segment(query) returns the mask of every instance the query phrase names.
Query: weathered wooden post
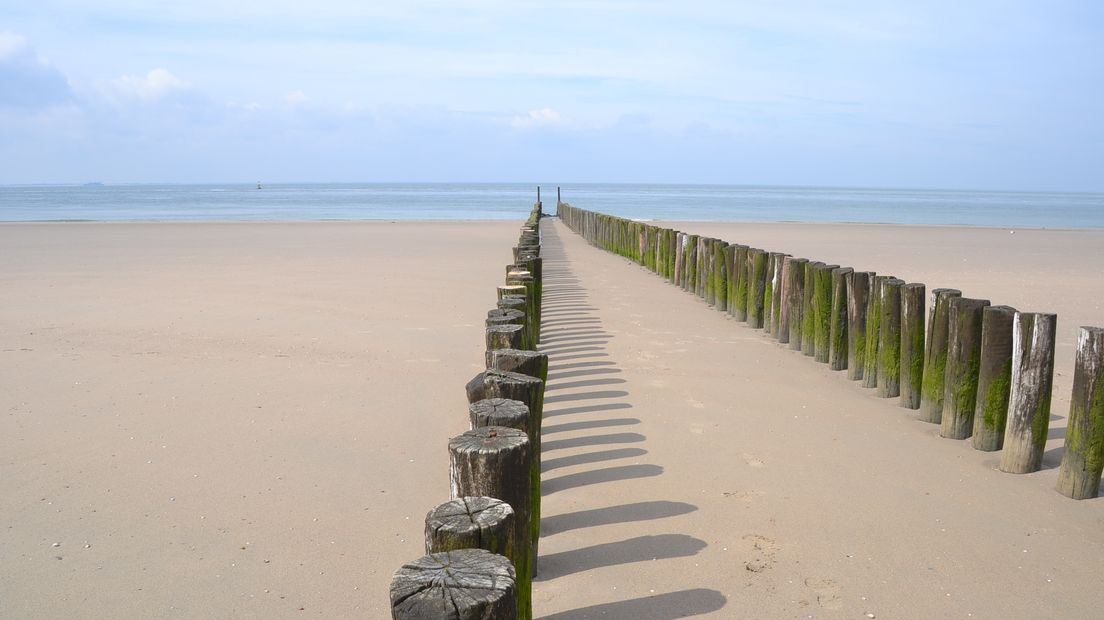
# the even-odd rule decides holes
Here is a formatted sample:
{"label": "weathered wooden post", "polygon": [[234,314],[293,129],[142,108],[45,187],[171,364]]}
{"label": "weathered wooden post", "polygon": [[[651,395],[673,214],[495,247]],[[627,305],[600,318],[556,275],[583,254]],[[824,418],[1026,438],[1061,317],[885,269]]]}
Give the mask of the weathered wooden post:
{"label": "weathered wooden post", "polygon": [[513,539],[516,529],[514,512],[508,503],[498,499],[487,497],[460,497],[438,505],[429,512],[425,519],[425,552],[429,554],[464,549],[483,549],[510,558],[515,557],[517,553]]}
{"label": "weathered wooden post", "polygon": [[733,301],[729,309],[731,315],[738,321],[747,321],[748,279],[748,259],[750,248],[744,245],[737,245],[734,254],[734,268],[732,273],[735,283],[735,289]]}
{"label": "weathered wooden post", "polygon": [[763,328],[763,307],[766,282],[767,252],[756,248],[749,249],[747,276],[748,283],[747,294],[747,322],[749,327],[756,328]]}
{"label": "weathered wooden post", "polygon": [[513,559],[517,576],[518,606],[519,618],[532,619],[531,596],[531,583],[536,556],[532,555],[533,491],[531,485],[532,447],[526,432],[505,427],[492,426],[473,429],[449,440],[451,494],[453,498],[472,496],[492,497],[506,502],[513,508],[515,515],[514,539],[518,554]]}
{"label": "weathered wooden post", "polygon": [[502,426],[526,432],[530,439],[532,446],[531,419],[529,409],[522,401],[502,398],[491,398],[469,403],[469,415],[470,429],[491,426]]}
{"label": "weathered wooden post", "polygon": [[983,309],[980,361],[972,440],[973,447],[978,450],[987,451],[1001,450],[1003,443],[1010,395],[1012,356],[1012,325],[1016,310],[1008,306],[990,306]]}
{"label": "weathered wooden post", "polygon": [[945,376],[944,398],[940,433],[942,437],[953,439],[966,439],[973,432],[973,417],[976,404],[978,375],[979,368],[983,309],[989,305],[989,301],[959,297],[950,299],[948,330],[949,337]]}
{"label": "weathered wooden post", "polygon": [[728,243],[715,239],[713,247],[713,286],[715,302],[714,303],[716,309],[723,312],[727,311],[728,303],[728,293],[729,273],[727,255]]}
{"label": "weathered wooden post", "polygon": [[847,379],[852,380],[862,380],[865,365],[867,312],[871,281],[875,274],[871,272],[852,272],[846,276],[847,300]]}
{"label": "weathered wooden post", "polygon": [[736,244],[725,244],[723,251],[724,255],[726,279],[726,296],[725,311],[731,315],[734,310],[737,277],[735,272]]}
{"label": "weathered wooden post", "polygon": [[877,379],[877,396],[884,398],[898,397],[900,393],[901,300],[900,292],[903,281],[896,278],[888,278],[881,283],[879,304],[880,308],[878,348]]}
{"label": "weathered wooden post", "polygon": [[899,406],[910,409],[920,408],[924,361],[925,317],[926,286],[919,283],[910,283],[901,286],[901,312],[900,397]]}
{"label": "weathered wooden post", "polygon": [[830,350],[830,337],[832,302],[832,271],[840,266],[839,265],[819,265],[815,271],[813,310],[815,315],[814,332],[814,360],[821,363],[828,363]]}
{"label": "weathered wooden post", "polygon": [[686,233],[678,232],[675,247],[674,284],[684,289],[685,275],[686,249],[689,237]]}
{"label": "weathered wooden post", "polygon": [[1016,312],[1013,322],[1013,360],[1010,399],[1004,444],[999,469],[1008,473],[1030,473],[1040,469],[1049,426],[1055,338],[1057,318],[1055,314]]}
{"label": "weathered wooden post", "polygon": [[529,343],[534,346],[540,342],[539,337],[540,330],[539,317],[537,312],[536,287],[532,274],[527,271],[510,271],[506,277],[506,286],[524,286],[527,303],[526,315],[532,319],[527,322],[527,337]]}
{"label": "weathered wooden post", "polygon": [[765,328],[769,326],[768,332],[776,340],[780,339],[780,330],[783,300],[783,271],[785,260],[789,255],[781,252],[771,253],[770,270],[768,276],[771,282],[771,296],[769,320],[765,317]]}
{"label": "weathered wooden post", "polygon": [[391,613],[393,620],[424,620],[432,618],[447,618],[453,620],[514,620],[520,617],[529,618],[519,614],[520,589],[516,579],[516,572],[509,559],[482,549],[463,549],[427,555],[404,565],[394,574],[390,586]]}
{"label": "weathered wooden post", "polygon": [[771,319],[773,312],[773,295],[774,283],[773,279],[774,265],[779,253],[775,252],[765,251],[765,272],[763,292],[762,329],[769,334],[771,330]]}
{"label": "weathered wooden post", "polygon": [[805,265],[802,308],[801,349],[803,354],[810,357],[815,356],[816,348],[815,344],[817,315],[815,309],[815,297],[817,274],[825,264],[819,261],[809,261]]}
{"label": "weathered wooden post", "polygon": [[961,297],[961,290],[946,288],[937,288],[932,291],[925,347],[925,359],[919,420],[940,425],[944,406],[945,376],[949,337],[950,303],[952,299]]}
{"label": "weathered wooden post", "polygon": [[844,370],[848,368],[848,327],[847,280],[853,272],[852,267],[833,268],[829,274],[831,294],[828,353],[828,362],[831,370]]}
{"label": "weathered wooden post", "polygon": [[800,349],[800,319],[803,294],[803,286],[804,266],[808,259],[787,256],[783,259],[782,272],[782,288],[778,338],[781,343],[790,345],[790,349]]}
{"label": "weathered wooden post", "polygon": [[698,270],[699,276],[696,290],[696,294],[712,306],[713,301],[712,278],[712,247],[713,239],[704,237],[699,239],[698,258]]}
{"label": "weathered wooden post", "polygon": [[486,350],[503,349],[521,349],[525,343],[524,335],[525,327],[519,324],[498,324],[485,327]]}
{"label": "weathered wooden post", "polygon": [[1081,327],[1078,340],[1073,383],[1064,452],[1056,488],[1059,493],[1074,499],[1087,499],[1097,497],[1104,468],[1104,329],[1096,327]]}
{"label": "weathered wooden post", "polygon": [[486,368],[507,372],[517,373],[537,378],[543,381],[547,382],[548,354],[530,350],[497,349],[486,351]]}
{"label": "weathered wooden post", "polygon": [[699,235],[689,235],[687,239],[686,256],[684,260],[686,271],[683,283],[683,289],[692,293],[696,291],[697,283],[697,274],[698,245]]}
{"label": "weathered wooden post", "polygon": [[875,275],[871,283],[867,312],[867,321],[865,353],[862,386],[866,388],[877,388],[877,383],[881,312],[881,290],[884,281],[893,276]]}

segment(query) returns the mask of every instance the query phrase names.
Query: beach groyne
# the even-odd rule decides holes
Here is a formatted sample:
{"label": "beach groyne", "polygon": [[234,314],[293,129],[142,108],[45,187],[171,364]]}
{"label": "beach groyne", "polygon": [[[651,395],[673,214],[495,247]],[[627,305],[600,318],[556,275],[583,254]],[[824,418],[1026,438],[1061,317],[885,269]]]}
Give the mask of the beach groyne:
{"label": "beach groyne", "polygon": [[454,618],[458,620],[532,620],[532,580],[536,572],[540,531],[540,436],[548,356],[535,350],[539,344],[543,268],[540,229],[542,207],[539,195],[512,251],[512,262],[506,265],[504,283],[496,289],[496,306],[488,311],[485,321],[485,369],[465,385],[470,430],[448,440],[450,499],[432,508],[424,519],[425,555],[404,565],[394,574],[390,588],[392,619]]}
{"label": "beach groyne", "polygon": [[[920,410],[919,419],[939,426],[942,437],[957,439],[975,438],[971,445],[983,451],[1003,450],[1001,471],[1027,473],[1039,470],[1049,426],[1056,320],[1053,314],[1021,312],[1004,305],[989,313],[990,301],[964,298],[959,290],[932,288],[927,316],[923,302],[928,288],[923,284],[773,251],[696,235],[640,221],[584,210],[560,201],[556,210],[561,221],[591,244],[627,258],[702,299],[708,305],[831,368],[909,410]],[[1071,425],[1076,418],[1080,427],[1067,434],[1061,469],[1071,473],[1059,482],[1058,491],[1070,497],[1097,496],[1104,453],[1104,382],[1095,340],[1098,328],[1083,328],[1078,351]],[[723,261],[706,260],[716,252]]]}

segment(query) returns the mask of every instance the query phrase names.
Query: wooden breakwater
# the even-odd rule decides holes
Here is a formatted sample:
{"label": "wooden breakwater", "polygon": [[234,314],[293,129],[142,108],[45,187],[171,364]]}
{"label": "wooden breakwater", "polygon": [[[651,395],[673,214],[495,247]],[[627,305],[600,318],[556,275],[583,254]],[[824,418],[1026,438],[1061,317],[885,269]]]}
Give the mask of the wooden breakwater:
{"label": "wooden breakwater", "polygon": [[456,620],[532,620],[532,580],[536,570],[540,524],[540,435],[548,356],[535,350],[539,342],[543,270],[540,235],[541,202],[539,197],[520,233],[502,284],[496,288],[496,306],[488,311],[485,321],[485,369],[465,385],[470,430],[447,441],[450,460],[450,500],[431,508],[424,521],[425,556],[402,566],[394,575],[389,589],[393,620],[452,618]]}
{"label": "wooden breakwater", "polygon": [[[1000,471],[1027,474],[1040,469],[1049,425],[1057,315],[1022,311],[1006,306],[992,306],[989,300],[966,298],[956,289],[934,288],[925,318],[926,285],[879,274],[697,235],[625,218],[584,210],[559,201],[556,214],[568,227],[595,246],[627,258],[705,301],[708,305],[835,370],[906,409],[919,410],[919,420],[939,425],[942,438],[969,439],[976,450],[1001,451]],[[1097,497],[1104,465],[1104,328],[1082,327],[1079,336],[1069,420],[1057,491],[1075,499]]]}

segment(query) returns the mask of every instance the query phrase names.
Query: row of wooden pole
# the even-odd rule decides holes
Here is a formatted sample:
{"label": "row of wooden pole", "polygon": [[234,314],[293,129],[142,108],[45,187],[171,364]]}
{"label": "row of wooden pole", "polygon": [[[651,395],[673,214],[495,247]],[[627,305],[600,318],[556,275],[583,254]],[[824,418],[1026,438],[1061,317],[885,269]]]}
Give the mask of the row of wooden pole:
{"label": "row of wooden pole", "polygon": [[532,620],[532,580],[536,570],[540,522],[540,434],[548,358],[535,350],[539,342],[543,267],[540,243],[541,204],[539,198],[522,230],[510,264],[506,266],[505,284],[498,287],[496,307],[488,311],[485,324],[485,369],[465,385],[470,430],[449,440],[451,500],[434,507],[425,518],[425,556],[400,568],[391,581],[390,594],[393,620],[448,618],[459,620]]}
{"label": "row of wooden pole", "polygon": [[[925,328],[925,285],[871,272],[796,257],[577,208],[561,202],[557,214],[566,225],[594,245],[630,259],[685,290],[695,293],[716,309],[839,371],[885,398],[896,398],[902,407],[919,410],[920,420],[940,425],[943,438],[971,439],[974,449],[1001,452],[1000,469],[1013,474],[1040,470],[1049,425],[1056,324],[1055,314],[1021,312],[1007,306],[992,306],[988,300],[965,298],[955,289],[933,289]],[[1080,328],[1069,420],[1057,491],[1076,500],[1097,497],[1104,463],[1104,328]]]}

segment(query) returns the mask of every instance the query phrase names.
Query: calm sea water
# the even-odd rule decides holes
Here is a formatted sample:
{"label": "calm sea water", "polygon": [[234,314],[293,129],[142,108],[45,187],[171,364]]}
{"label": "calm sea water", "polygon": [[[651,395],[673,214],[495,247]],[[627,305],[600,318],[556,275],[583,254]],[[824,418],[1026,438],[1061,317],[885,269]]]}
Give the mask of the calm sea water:
{"label": "calm sea water", "polygon": [[[0,187],[0,221],[73,220],[123,221],[393,220],[523,219],[537,196],[534,184],[282,184],[264,185],[223,185],[23,186]],[[1077,228],[1104,228],[1104,193],[1035,193],[927,190],[678,185],[583,184],[563,186],[563,200],[580,207],[638,219],[687,220],[845,222]],[[546,212],[555,209],[555,185],[544,185],[543,196]]]}

